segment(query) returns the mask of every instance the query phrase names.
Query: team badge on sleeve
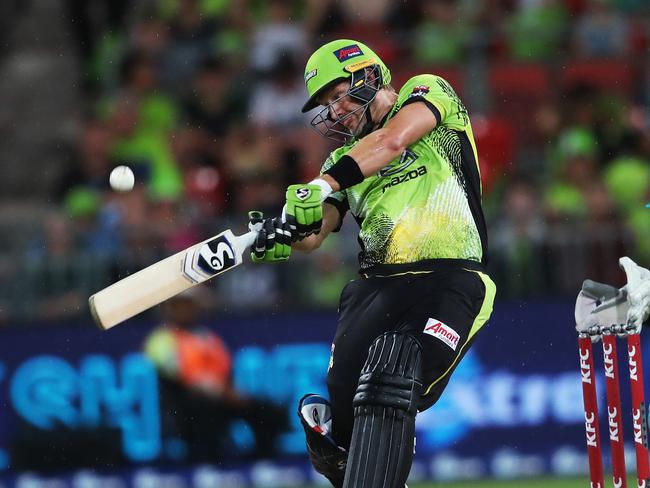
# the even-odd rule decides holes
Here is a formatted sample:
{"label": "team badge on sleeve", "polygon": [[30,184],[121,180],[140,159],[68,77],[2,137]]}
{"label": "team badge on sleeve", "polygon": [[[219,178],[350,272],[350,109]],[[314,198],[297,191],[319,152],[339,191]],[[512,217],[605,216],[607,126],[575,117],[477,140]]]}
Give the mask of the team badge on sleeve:
{"label": "team badge on sleeve", "polygon": [[418,85],[413,88],[413,89],[411,93],[408,98],[420,97],[424,96],[429,93],[430,89],[430,87],[425,85]]}
{"label": "team badge on sleeve", "polygon": [[452,328],[438,320],[429,317],[423,332],[432,336],[442,341],[443,342],[455,351],[458,345],[460,338],[459,334]]}

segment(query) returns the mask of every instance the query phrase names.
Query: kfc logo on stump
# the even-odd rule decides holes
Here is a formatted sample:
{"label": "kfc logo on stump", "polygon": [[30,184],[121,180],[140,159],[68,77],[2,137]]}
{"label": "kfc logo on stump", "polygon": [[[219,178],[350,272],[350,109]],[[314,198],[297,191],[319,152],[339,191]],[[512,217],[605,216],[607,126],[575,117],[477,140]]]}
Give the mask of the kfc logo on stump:
{"label": "kfc logo on stump", "polygon": [[460,337],[458,333],[455,330],[438,320],[430,318],[427,322],[423,332],[432,336],[442,341],[443,342],[455,351],[457,347]]}

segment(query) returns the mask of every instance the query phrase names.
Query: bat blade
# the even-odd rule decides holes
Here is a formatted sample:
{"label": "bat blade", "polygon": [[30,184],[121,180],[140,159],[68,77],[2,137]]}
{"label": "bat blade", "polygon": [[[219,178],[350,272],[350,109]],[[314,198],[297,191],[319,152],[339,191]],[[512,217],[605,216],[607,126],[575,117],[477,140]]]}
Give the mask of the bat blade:
{"label": "bat blade", "polygon": [[193,286],[242,264],[244,251],[254,242],[256,232],[252,231],[240,236],[234,235],[229,229],[215,236],[147,267],[119,281],[92,295],[89,299],[89,305],[92,316],[99,327],[106,330],[172,297]]}

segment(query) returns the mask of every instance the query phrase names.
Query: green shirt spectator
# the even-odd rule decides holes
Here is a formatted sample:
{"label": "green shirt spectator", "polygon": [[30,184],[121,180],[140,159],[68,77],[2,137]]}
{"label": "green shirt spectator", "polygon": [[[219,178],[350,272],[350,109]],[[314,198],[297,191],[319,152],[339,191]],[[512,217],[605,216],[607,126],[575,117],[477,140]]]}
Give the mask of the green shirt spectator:
{"label": "green shirt spectator", "polygon": [[518,11],[509,18],[506,25],[506,33],[508,38],[510,54],[514,58],[520,60],[544,60],[556,56],[562,44],[567,25],[567,14],[562,2],[551,0],[543,2],[531,2],[531,6],[520,6]]}

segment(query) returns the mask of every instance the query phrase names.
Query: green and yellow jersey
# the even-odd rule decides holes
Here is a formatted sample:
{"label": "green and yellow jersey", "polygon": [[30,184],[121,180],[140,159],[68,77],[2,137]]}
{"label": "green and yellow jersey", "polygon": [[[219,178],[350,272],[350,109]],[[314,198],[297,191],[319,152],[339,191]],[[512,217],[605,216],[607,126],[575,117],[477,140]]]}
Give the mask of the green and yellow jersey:
{"label": "green and yellow jersey", "polygon": [[[448,82],[438,76],[424,74],[410,78],[400,90],[396,104],[389,113],[384,124],[406,104],[423,101],[436,116],[437,125],[431,132],[411,145],[397,158],[374,175],[369,176],[362,182],[345,190],[333,194],[325,201],[339,208],[342,218],[348,209],[360,225],[359,240],[362,249],[359,256],[361,272],[387,267],[396,271],[411,268],[421,268],[434,260],[456,259],[484,264],[487,251],[486,227],[481,206],[481,187],[477,153],[467,110]],[[333,151],[323,165],[321,173],[330,168],[355,145],[355,140]]]}

